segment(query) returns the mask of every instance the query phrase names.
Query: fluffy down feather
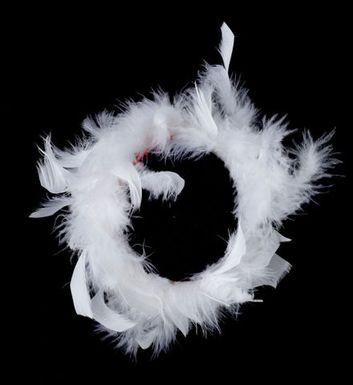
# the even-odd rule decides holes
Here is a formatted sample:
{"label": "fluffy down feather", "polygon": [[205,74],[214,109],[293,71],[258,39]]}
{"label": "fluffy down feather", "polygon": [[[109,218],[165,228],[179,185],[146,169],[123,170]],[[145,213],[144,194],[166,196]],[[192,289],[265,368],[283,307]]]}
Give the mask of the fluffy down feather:
{"label": "fluffy down feather", "polygon": [[[79,256],[72,278],[71,289],[76,313],[95,319],[106,332],[115,337],[118,345],[128,353],[135,354],[139,347],[145,349],[152,346],[155,354],[166,349],[175,338],[178,330],[186,336],[192,325],[198,325],[204,330],[217,329],[219,316],[226,309],[232,312],[242,303],[253,300],[253,289],[260,285],[275,285],[291,266],[275,254],[280,242],[288,241],[276,231],[284,219],[295,212],[317,192],[317,181],[327,174],[327,169],[334,165],[331,148],[327,143],[331,136],[324,137],[315,142],[309,134],[305,134],[301,145],[291,150],[283,147],[282,140],[289,132],[281,120],[271,119],[258,122],[256,111],[244,91],[229,79],[228,70],[232,52],[234,36],[225,23],[222,27],[222,41],[219,49],[224,65],[207,66],[199,78],[196,86],[172,100],[165,94],[157,94],[154,99],[131,104],[125,112],[117,116],[105,111],[94,120],[86,119],[83,124],[88,136],[81,145],[64,151],[53,148],[49,137],[45,139],[42,162],[38,165],[39,178],[43,187],[56,196],[31,216],[36,218],[51,215],[65,206],[69,207],[59,234]],[[142,187],[149,190],[152,198],[175,199],[184,187],[184,179],[172,172],[152,172],[138,162],[145,151],[151,151],[166,157],[191,157],[212,151],[226,163],[238,193],[234,205],[234,212],[239,224],[235,234],[230,235],[225,255],[220,261],[185,282],[172,282],[154,273],[145,257],[135,253],[128,245],[127,236],[131,213],[140,207]]]}

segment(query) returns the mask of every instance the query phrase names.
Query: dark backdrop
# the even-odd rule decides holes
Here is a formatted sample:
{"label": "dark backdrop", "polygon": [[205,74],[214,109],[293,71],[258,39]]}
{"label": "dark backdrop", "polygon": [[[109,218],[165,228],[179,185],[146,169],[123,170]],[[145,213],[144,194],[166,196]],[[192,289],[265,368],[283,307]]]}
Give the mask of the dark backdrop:
{"label": "dark backdrop", "polygon": [[[284,379],[341,376],[346,365],[343,349],[348,344],[349,274],[351,214],[350,196],[351,126],[343,123],[345,113],[350,105],[351,84],[348,78],[348,53],[351,48],[347,11],[338,5],[314,8],[291,6],[273,9],[237,8],[235,4],[221,15],[209,17],[182,9],[179,16],[173,7],[156,9],[152,18],[136,5],[134,10],[83,8],[78,13],[70,9],[22,9],[13,13],[16,23],[11,24],[5,37],[9,51],[4,64],[9,64],[3,75],[9,91],[3,104],[9,123],[10,143],[20,142],[21,163],[15,165],[21,177],[19,206],[23,237],[15,239],[10,257],[21,277],[20,294],[11,288],[18,313],[15,334],[21,338],[11,344],[15,354],[16,374],[31,375],[47,384],[71,379],[128,381],[136,377],[190,382],[191,377],[223,377],[230,381]],[[294,240],[280,248],[279,254],[293,264],[293,269],[276,290],[261,287],[256,294],[265,301],[243,305],[238,320],[227,318],[222,322],[222,334],[209,335],[207,339],[193,332],[185,339],[181,335],[168,353],[151,361],[149,351],[140,353],[135,363],[94,333],[94,322],[75,315],[68,284],[73,268],[68,251],[61,250],[52,232],[55,219],[28,220],[27,216],[46,195],[38,183],[35,167],[39,154],[36,147],[41,135],[51,132],[55,145],[64,146],[81,132],[80,123],[88,114],[93,115],[105,108],[114,110],[117,100],[137,99],[159,87],[172,94],[193,82],[204,59],[212,64],[221,62],[216,50],[220,35],[219,27],[224,19],[237,36],[231,69],[239,75],[256,106],[266,115],[287,114],[290,128],[309,128],[315,138],[336,127],[336,133],[332,142],[344,163],[335,171],[346,176],[332,179],[333,186],[305,208],[305,214],[297,215],[283,225],[282,234]],[[227,228],[235,225],[230,216],[231,205],[229,180],[221,162],[209,157],[197,162],[176,165],[185,177],[189,194],[180,197],[181,201],[170,207],[159,202],[143,204],[144,219],[135,219],[136,228],[135,243],[145,239],[155,252],[150,257],[164,276],[176,274],[176,278],[195,271],[222,255]],[[148,161],[156,168],[165,167],[149,156]],[[4,145],[13,159],[18,157],[11,146]],[[18,230],[18,223],[10,226],[10,233]]]}

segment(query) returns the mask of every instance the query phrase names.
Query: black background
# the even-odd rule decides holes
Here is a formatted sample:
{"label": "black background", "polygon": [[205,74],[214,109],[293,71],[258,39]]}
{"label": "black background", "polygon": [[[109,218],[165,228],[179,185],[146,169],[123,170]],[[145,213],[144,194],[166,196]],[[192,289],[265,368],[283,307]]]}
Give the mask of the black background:
{"label": "black background", "polygon": [[[19,222],[10,225],[11,236],[21,231],[24,236],[15,237],[9,258],[14,264],[19,293],[11,286],[12,300],[19,313],[15,329],[7,334],[20,337],[11,341],[16,374],[31,376],[46,383],[67,382],[72,378],[101,383],[106,380],[122,381],[122,377],[184,381],[188,383],[193,378],[224,378],[231,381],[280,379],[332,377],[338,383],[347,365],[345,349],[350,349],[349,316],[350,301],[349,277],[351,223],[350,182],[352,145],[350,141],[352,127],[343,122],[350,112],[351,88],[348,73],[351,44],[348,11],[337,4],[323,7],[291,6],[261,9],[254,5],[245,10],[235,4],[219,15],[205,16],[202,11],[194,15],[189,8],[177,9],[171,5],[152,10],[152,17],[136,5],[130,10],[112,8],[66,9],[22,8],[11,13],[14,22],[4,29],[5,57],[4,84],[8,87],[2,104],[9,122],[5,128],[10,135],[9,145],[4,145],[4,152],[9,151],[11,163],[21,175]],[[172,94],[193,82],[203,62],[220,63],[217,49],[222,21],[227,22],[236,35],[231,70],[239,75],[256,106],[266,115],[287,114],[290,128],[308,128],[316,138],[335,127],[337,132],[332,142],[343,163],[335,171],[343,176],[325,182],[334,184],[326,193],[316,197],[316,202],[306,206],[304,212],[286,221],[281,233],[294,240],[280,248],[279,254],[294,265],[277,289],[261,288],[256,293],[264,302],[243,305],[238,320],[227,318],[222,322],[222,335],[209,335],[207,339],[192,331],[186,339],[180,336],[169,352],[151,361],[150,351],[140,352],[135,363],[94,332],[94,322],[75,315],[68,284],[73,268],[68,250],[60,250],[52,230],[55,219],[30,220],[26,218],[46,195],[38,181],[34,165],[39,155],[36,147],[41,135],[51,132],[54,143],[62,147],[79,135],[81,120],[106,108],[114,109],[118,101],[138,100],[152,89],[160,88]],[[144,203],[142,210],[145,219],[135,219],[136,235],[133,241],[151,243],[155,252],[151,257],[163,275],[179,278],[185,273],[195,272],[222,254],[228,227],[235,225],[228,213],[231,209],[230,186],[221,162],[209,157],[204,160],[177,165],[185,176],[188,189],[176,204]],[[148,162],[156,167],[165,167],[149,157]],[[20,143],[15,151],[12,143]]]}

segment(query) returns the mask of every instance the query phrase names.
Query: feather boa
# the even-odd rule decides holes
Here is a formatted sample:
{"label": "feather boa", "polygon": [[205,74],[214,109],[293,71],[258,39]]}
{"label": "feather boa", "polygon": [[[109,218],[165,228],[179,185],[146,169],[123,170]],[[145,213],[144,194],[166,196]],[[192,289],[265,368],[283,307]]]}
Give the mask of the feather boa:
{"label": "feather boa", "polygon": [[[117,337],[117,344],[128,353],[135,354],[139,347],[145,349],[151,346],[156,354],[168,347],[179,331],[186,336],[192,325],[198,325],[204,330],[218,328],[219,315],[226,309],[232,313],[241,303],[254,300],[253,289],[261,285],[275,285],[291,266],[276,254],[279,244],[288,240],[276,232],[283,220],[298,210],[318,189],[316,181],[326,175],[326,170],[334,164],[328,134],[315,142],[307,132],[300,146],[290,149],[283,147],[282,140],[289,132],[282,120],[273,119],[258,121],[256,111],[244,91],[236,86],[229,78],[228,72],[234,37],[227,25],[222,25],[222,39],[219,49],[224,65],[206,66],[195,86],[171,100],[166,94],[159,93],[152,99],[130,104],[125,112],[117,115],[104,111],[95,120],[87,118],[82,125],[87,134],[82,142],[64,151],[54,148],[49,137],[45,139],[42,161],[38,165],[40,184],[54,196],[30,216],[35,218],[49,216],[66,206],[69,208],[58,231],[63,240],[79,255],[72,277],[71,290],[76,313],[97,321],[108,333]],[[127,240],[131,213],[139,209],[143,189],[149,190],[152,198],[175,199],[184,187],[184,180],[174,172],[152,172],[139,161],[147,151],[156,153],[163,157],[193,157],[212,152],[224,161],[238,193],[234,203],[234,214],[238,220],[238,230],[229,237],[226,252],[222,259],[187,281],[173,282],[153,272],[145,256],[136,254],[129,246]]]}

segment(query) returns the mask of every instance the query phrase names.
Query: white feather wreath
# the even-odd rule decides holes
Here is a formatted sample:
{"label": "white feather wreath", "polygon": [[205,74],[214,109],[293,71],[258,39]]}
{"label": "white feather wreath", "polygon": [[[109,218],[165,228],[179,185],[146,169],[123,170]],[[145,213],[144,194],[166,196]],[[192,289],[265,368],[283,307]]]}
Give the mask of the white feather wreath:
{"label": "white feather wreath", "polygon": [[[101,113],[95,121],[88,118],[82,124],[88,134],[82,142],[69,150],[63,151],[53,147],[49,136],[45,140],[42,162],[37,166],[41,185],[55,196],[30,216],[35,218],[49,216],[68,205],[59,234],[79,256],[71,281],[71,290],[76,313],[97,320],[107,332],[117,336],[117,344],[129,353],[136,354],[139,347],[145,349],[152,345],[155,353],[165,350],[175,338],[178,330],[186,336],[192,325],[199,325],[203,330],[217,328],[220,312],[226,309],[232,312],[239,304],[253,300],[253,288],[262,285],[276,286],[277,282],[289,270],[290,265],[275,253],[280,243],[287,240],[276,231],[283,220],[296,211],[317,191],[316,180],[327,175],[326,170],[334,164],[331,148],[327,143],[331,134],[315,141],[306,133],[300,146],[291,150],[284,147],[281,141],[289,132],[281,120],[273,119],[258,121],[256,112],[245,92],[234,85],[228,75],[234,37],[227,25],[223,23],[220,50],[224,65],[207,66],[194,87],[171,100],[166,94],[156,94],[154,100],[146,100],[130,105],[125,112],[117,116],[108,112]],[[237,192],[234,207],[234,215],[238,220],[237,232],[229,237],[226,253],[222,259],[186,281],[175,282],[160,276],[149,269],[149,261],[132,250],[127,241],[131,213],[139,208],[143,189],[147,189],[153,198],[175,199],[184,187],[184,180],[174,172],[151,172],[140,161],[146,151],[169,157],[183,158],[212,152],[225,162]]]}

